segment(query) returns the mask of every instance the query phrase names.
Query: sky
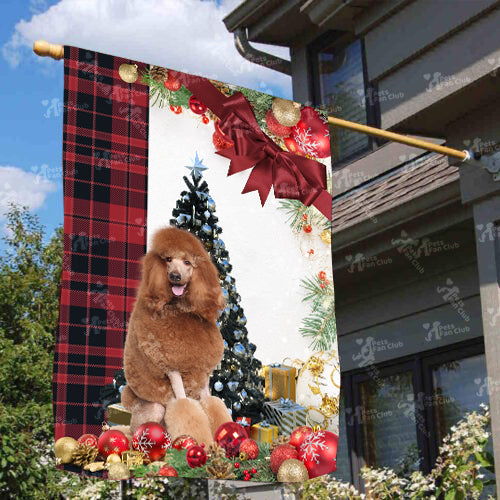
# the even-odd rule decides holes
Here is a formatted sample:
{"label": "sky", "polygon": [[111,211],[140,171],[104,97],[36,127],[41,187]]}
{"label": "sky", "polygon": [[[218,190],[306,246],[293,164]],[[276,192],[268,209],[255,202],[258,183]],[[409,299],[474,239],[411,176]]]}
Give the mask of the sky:
{"label": "sky", "polygon": [[[32,53],[33,42],[40,38],[50,42],[76,46],[185,71],[267,92],[279,97],[292,98],[290,77],[245,61],[237,52],[234,46],[232,34],[226,31],[222,18],[239,4],[240,0],[82,0],[2,0],[0,8],[1,17],[0,32],[0,102],[3,110],[0,125],[0,233],[5,233],[5,211],[10,201],[27,205],[40,219],[46,228],[48,237],[63,221],[62,170],[62,148],[63,62],[39,57]],[[288,49],[256,45],[261,49],[289,59]]]}

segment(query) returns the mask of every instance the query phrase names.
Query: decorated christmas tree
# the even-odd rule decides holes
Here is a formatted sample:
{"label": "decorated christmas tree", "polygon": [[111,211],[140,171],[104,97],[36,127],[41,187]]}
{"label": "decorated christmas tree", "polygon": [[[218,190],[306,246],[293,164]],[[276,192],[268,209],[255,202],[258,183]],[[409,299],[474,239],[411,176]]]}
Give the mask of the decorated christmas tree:
{"label": "decorated christmas tree", "polygon": [[240,303],[241,298],[237,292],[235,280],[230,274],[232,267],[229,261],[229,254],[221,237],[222,229],[218,224],[218,218],[215,214],[215,202],[210,195],[207,183],[201,174],[206,168],[196,153],[193,165],[186,167],[191,170],[191,175],[183,177],[188,189],[182,192],[172,213],[173,217],[169,223],[177,227],[189,231],[198,237],[204,244],[219,272],[220,281],[227,304],[218,321],[225,347],[223,359],[219,367],[213,372],[210,382],[211,393],[221,398],[232,413],[234,419],[240,415],[260,420],[264,400],[263,387],[264,379],[257,374],[262,364],[254,355],[256,346],[248,341],[248,333],[245,325],[247,321]]}

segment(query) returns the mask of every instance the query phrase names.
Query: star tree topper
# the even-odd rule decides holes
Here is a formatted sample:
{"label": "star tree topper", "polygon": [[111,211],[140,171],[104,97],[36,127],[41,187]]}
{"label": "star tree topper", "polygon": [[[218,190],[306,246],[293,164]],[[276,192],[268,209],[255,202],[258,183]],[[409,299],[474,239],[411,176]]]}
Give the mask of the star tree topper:
{"label": "star tree topper", "polygon": [[190,169],[195,180],[199,180],[202,176],[202,171],[207,170],[207,167],[203,165],[203,160],[200,160],[198,156],[197,151],[195,154],[195,159],[191,161],[193,161],[193,165],[189,166],[186,166],[186,168]]}

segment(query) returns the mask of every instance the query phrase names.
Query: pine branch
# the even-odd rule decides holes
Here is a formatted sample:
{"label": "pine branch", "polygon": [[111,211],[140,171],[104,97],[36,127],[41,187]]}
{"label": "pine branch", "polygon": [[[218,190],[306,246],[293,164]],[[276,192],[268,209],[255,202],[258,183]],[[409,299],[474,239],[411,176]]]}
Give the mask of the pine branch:
{"label": "pine branch", "polygon": [[314,350],[327,350],[331,349],[336,338],[336,328],[334,310],[333,305],[328,311],[321,308],[314,311],[307,317],[303,319],[303,323],[299,331],[305,338],[311,338],[311,342],[310,347]]}
{"label": "pine branch", "polygon": [[162,81],[158,82],[151,77],[149,70],[144,70],[141,75],[141,82],[149,86],[150,92],[150,97],[152,102],[152,106],[158,105],[158,107],[162,108],[169,105],[180,106],[186,108],[189,106],[189,99],[192,94],[184,85],[179,90],[174,92],[167,89]]}
{"label": "pine branch", "polygon": [[284,211],[288,216],[287,222],[295,232],[300,232],[304,224],[304,213],[307,217],[307,223],[319,227],[321,230],[330,229],[331,225],[330,221],[320,212],[313,206],[305,206],[300,200],[288,199],[279,200],[279,209]]}

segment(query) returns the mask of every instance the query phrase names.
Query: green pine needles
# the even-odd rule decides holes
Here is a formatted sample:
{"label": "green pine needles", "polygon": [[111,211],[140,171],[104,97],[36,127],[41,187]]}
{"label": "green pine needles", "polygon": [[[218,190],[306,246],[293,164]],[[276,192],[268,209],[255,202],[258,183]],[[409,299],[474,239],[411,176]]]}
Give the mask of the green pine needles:
{"label": "green pine needles", "polygon": [[302,324],[299,330],[302,336],[311,340],[310,347],[314,350],[329,350],[332,348],[336,338],[336,325],[334,309],[334,289],[332,283],[326,284],[317,277],[312,278],[304,278],[301,282],[301,287],[307,292],[302,301],[311,303],[311,313],[303,319]]}
{"label": "green pine needles", "polygon": [[150,98],[153,106],[157,106],[161,108],[172,105],[175,106],[180,106],[186,108],[189,106],[189,99],[192,94],[184,85],[177,91],[171,91],[165,87],[163,81],[157,82],[151,77],[149,69],[143,72],[142,71],[141,79],[142,83],[148,85],[150,90]]}
{"label": "green pine needles", "polygon": [[307,224],[310,224],[320,228],[321,230],[330,229],[330,221],[313,206],[305,206],[300,200],[290,199],[279,200],[279,209],[284,211],[288,217],[287,222],[296,233],[302,230],[304,223],[304,215],[307,215]]}

